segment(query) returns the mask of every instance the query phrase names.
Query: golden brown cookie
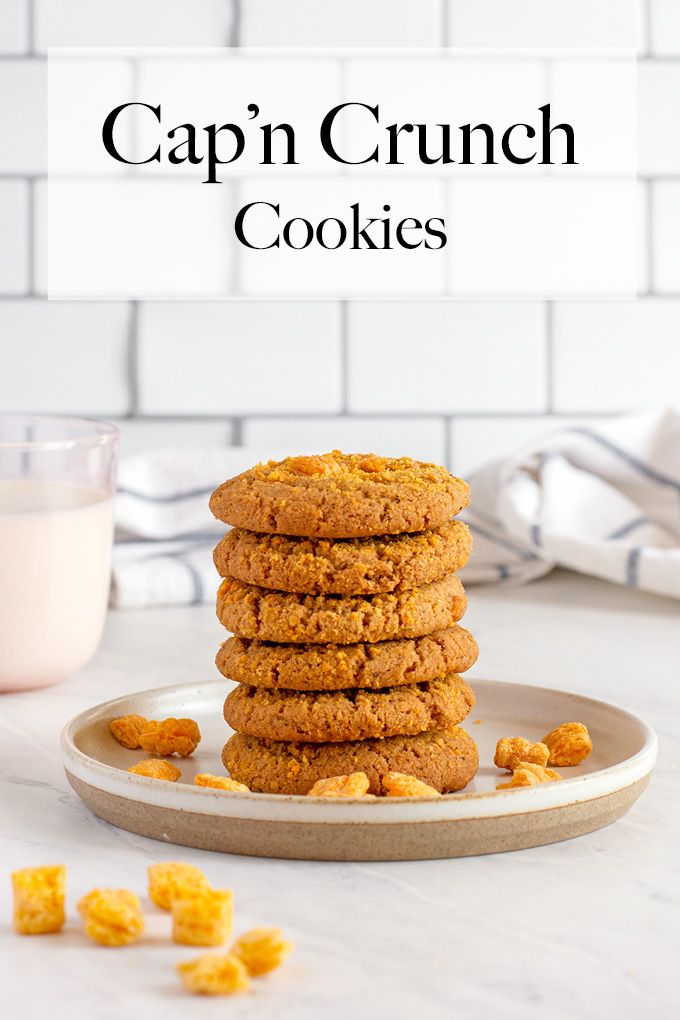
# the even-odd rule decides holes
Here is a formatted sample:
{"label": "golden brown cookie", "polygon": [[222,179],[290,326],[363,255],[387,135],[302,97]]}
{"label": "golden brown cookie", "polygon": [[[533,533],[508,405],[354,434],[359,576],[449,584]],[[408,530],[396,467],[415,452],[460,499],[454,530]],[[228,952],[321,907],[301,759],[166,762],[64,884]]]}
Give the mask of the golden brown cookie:
{"label": "golden brown cookie", "polygon": [[355,690],[324,692],[277,691],[240,685],[229,694],[224,704],[224,718],[233,729],[262,739],[282,741],[336,742],[421,733],[433,729],[447,729],[464,720],[475,703],[473,690],[456,674],[420,684],[388,688],[378,691]]}
{"label": "golden brown cookie", "polygon": [[478,767],[478,755],[475,743],[463,729],[456,727],[449,730],[433,731],[412,736],[395,736],[382,739],[322,744],[266,741],[241,733],[233,734],[222,751],[223,763],[233,778],[244,783],[255,792],[305,795],[318,780],[357,771],[365,772],[369,779],[371,793],[380,795],[382,776],[389,772],[400,772],[416,777],[442,793],[462,789],[474,777]]}
{"label": "golden brown cookie", "polygon": [[228,578],[223,581],[217,594],[217,614],[220,621],[228,630],[240,637],[285,643],[331,643],[348,644],[363,641],[375,642],[385,640],[416,637],[449,627],[463,616],[467,603],[462,584],[453,573],[435,582],[406,592],[367,596],[307,595],[275,592]]}
{"label": "golden brown cookie", "polygon": [[337,450],[324,455],[293,457],[258,465],[224,483],[211,495],[210,508],[215,517],[234,526],[258,532],[317,537],[360,537],[420,531],[438,527],[460,512],[469,503],[469,487],[466,482],[451,475],[444,467],[404,458],[389,458],[368,454],[344,454]]}
{"label": "golden brown cookie", "polygon": [[469,529],[460,521],[449,521],[438,528],[414,534],[388,535],[376,538],[342,539],[307,538],[260,534],[240,529],[231,530],[215,548],[213,558],[219,574],[224,577],[230,576],[247,583],[288,592],[312,594],[371,594],[411,589],[436,580],[465,566],[471,556],[472,539]]}
{"label": "golden brown cookie", "polygon": [[469,669],[478,657],[478,646],[472,634],[461,626],[455,625],[450,628],[417,638],[346,645],[310,645],[276,644],[232,637],[223,643],[216,656],[217,669],[226,677],[251,686],[305,691],[356,688],[380,689],[386,687],[424,682]]}

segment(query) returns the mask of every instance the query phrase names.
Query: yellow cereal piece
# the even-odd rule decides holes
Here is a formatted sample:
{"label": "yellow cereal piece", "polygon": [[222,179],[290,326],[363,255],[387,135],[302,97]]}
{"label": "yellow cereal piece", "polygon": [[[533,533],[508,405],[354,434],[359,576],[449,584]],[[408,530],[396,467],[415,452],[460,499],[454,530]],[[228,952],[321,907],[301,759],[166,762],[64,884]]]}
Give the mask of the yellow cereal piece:
{"label": "yellow cereal piece", "polygon": [[520,762],[515,768],[511,779],[506,783],[501,784],[496,787],[497,790],[538,785],[547,782],[558,781],[562,778],[558,773],[551,769],[543,767],[537,764],[528,762]]}
{"label": "yellow cereal piece", "polygon": [[251,976],[259,976],[275,969],[283,963],[293,950],[294,946],[292,942],[285,939],[280,928],[256,928],[245,933],[236,940],[230,951],[243,962]]}
{"label": "yellow cereal piece", "polygon": [[228,792],[251,792],[248,786],[232,779],[226,776],[217,776],[209,774],[197,774],[194,779],[194,784],[201,787],[212,788],[222,790]]}
{"label": "yellow cereal piece", "polygon": [[592,741],[587,728],[584,724],[576,722],[568,722],[562,724],[544,737],[543,742],[549,749],[549,764],[560,766],[574,766],[579,764],[587,758],[593,749]]}
{"label": "yellow cereal piece", "polygon": [[143,760],[127,769],[128,772],[154,779],[162,780],[170,782],[177,782],[181,776],[181,770],[171,763],[162,759],[153,758]]}
{"label": "yellow cereal piece", "polygon": [[494,761],[496,767],[510,771],[516,768],[520,762],[527,762],[537,764],[544,767],[548,764],[549,754],[549,749],[543,742],[533,743],[529,740],[521,737],[513,737],[509,738],[501,738],[497,743]]}
{"label": "yellow cereal piece", "polygon": [[78,909],[83,919],[85,933],[93,940],[104,946],[117,947],[131,944],[139,939],[144,930],[144,921],[139,900],[133,892],[125,889],[112,889],[96,888],[81,899],[78,904]]}
{"label": "yellow cereal piece", "polygon": [[195,994],[210,995],[228,995],[247,991],[250,983],[247,968],[234,954],[216,954],[208,953],[197,957],[190,961],[177,965],[177,970],[181,980],[186,989]]}
{"label": "yellow cereal piece", "polygon": [[141,733],[151,728],[154,724],[140,715],[129,714],[125,716],[112,720],[109,725],[110,732],[117,741],[123,746],[129,749],[137,749],[141,746],[139,740]]}
{"label": "yellow cereal piece", "polygon": [[198,890],[182,899],[174,899],[172,903],[173,932],[172,936],[175,941],[182,944],[205,946],[222,946],[231,934],[233,922],[233,895],[231,890]]}
{"label": "yellow cereal piece", "polygon": [[193,753],[201,739],[201,734],[198,726],[194,720],[182,718],[182,719],[169,718],[155,724],[149,729],[140,733],[140,747],[147,752],[165,756],[176,754],[182,757],[187,757]]}
{"label": "yellow cereal piece", "polygon": [[52,933],[60,931],[65,921],[65,907],[66,868],[60,865],[27,868],[16,871],[11,875],[14,900],[13,925],[18,933],[27,935]]}
{"label": "yellow cereal piece", "polygon": [[153,903],[163,910],[170,910],[175,899],[185,899],[197,892],[210,889],[210,884],[204,873],[197,867],[191,864],[182,862],[161,862],[148,867],[147,871],[148,879],[148,894]]}
{"label": "yellow cereal piece", "polygon": [[332,798],[347,797],[357,797],[367,795],[370,784],[367,775],[360,771],[327,778],[317,781],[306,795],[311,796]]}
{"label": "yellow cereal piece", "polygon": [[440,792],[413,776],[397,772],[388,772],[382,776],[382,786],[385,796],[402,797],[440,797]]}

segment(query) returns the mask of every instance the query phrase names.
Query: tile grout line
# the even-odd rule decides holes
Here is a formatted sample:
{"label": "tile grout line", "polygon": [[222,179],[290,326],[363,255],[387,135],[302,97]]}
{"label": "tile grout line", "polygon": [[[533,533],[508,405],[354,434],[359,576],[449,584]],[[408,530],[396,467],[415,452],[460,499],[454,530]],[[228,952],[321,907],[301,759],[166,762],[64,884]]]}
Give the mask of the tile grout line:
{"label": "tile grout line", "polygon": [[450,47],[450,13],[448,0],[440,0],[440,23],[441,45],[444,49]]}
{"label": "tile grout line", "polygon": [[36,56],[36,35],[35,31],[36,15],[35,8],[36,0],[28,0],[26,12],[27,24],[27,37],[28,43],[27,56],[32,57]]}
{"label": "tile grout line", "polygon": [[652,54],[652,21],[651,0],[643,0],[643,7],[644,29],[646,36],[646,43],[643,54],[638,54],[638,60],[641,57],[650,58]]}
{"label": "tile grout line", "polygon": [[35,233],[36,227],[35,204],[35,189],[36,185],[35,181],[27,180],[27,260],[28,288],[27,297],[32,298],[37,297],[36,286],[36,244]]}
{"label": "tile grout line", "polygon": [[647,219],[645,234],[646,234],[647,254],[647,271],[648,277],[647,292],[653,296],[655,289],[655,270],[654,247],[654,183],[651,179],[646,182],[645,191],[645,199]]}
{"label": "tile grout line", "polygon": [[128,417],[140,417],[139,410],[139,302],[134,300],[129,303],[129,312],[127,346]]}
{"label": "tile grout line", "polygon": [[341,300],[339,304],[340,350],[340,412],[342,416],[350,415],[349,404],[350,366],[348,324],[348,304],[347,300]]}
{"label": "tile grout line", "polygon": [[546,334],[545,338],[546,372],[546,411],[549,415],[554,413],[554,301],[548,300],[545,305],[545,324]]}
{"label": "tile grout line", "polygon": [[226,43],[227,46],[236,48],[241,46],[241,37],[242,17],[241,0],[231,0],[232,17]]}

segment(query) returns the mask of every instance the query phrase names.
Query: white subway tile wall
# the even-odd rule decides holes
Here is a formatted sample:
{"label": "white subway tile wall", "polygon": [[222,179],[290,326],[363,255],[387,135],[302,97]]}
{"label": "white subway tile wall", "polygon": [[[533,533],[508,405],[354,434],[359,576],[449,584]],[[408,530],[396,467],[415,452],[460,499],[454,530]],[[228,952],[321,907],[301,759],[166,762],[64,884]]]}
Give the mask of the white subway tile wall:
{"label": "white subway tile wall", "polygon": [[[0,387],[0,409],[97,414],[120,420],[125,454],[165,446],[250,445],[273,453],[344,446],[446,461],[463,475],[556,426],[596,422],[633,409],[680,405],[680,151],[675,143],[680,110],[680,0],[425,0],[117,0],[1,0],[0,5]],[[639,68],[640,259],[638,303],[604,302],[267,302],[215,303],[45,302],[44,55],[47,45],[464,45],[584,42],[579,24],[606,43],[637,44],[641,56]]]}
{"label": "white subway tile wall", "polygon": [[28,51],[30,44],[30,21],[31,13],[29,5],[32,0],[3,0],[2,9],[0,13],[0,55],[22,53]]}

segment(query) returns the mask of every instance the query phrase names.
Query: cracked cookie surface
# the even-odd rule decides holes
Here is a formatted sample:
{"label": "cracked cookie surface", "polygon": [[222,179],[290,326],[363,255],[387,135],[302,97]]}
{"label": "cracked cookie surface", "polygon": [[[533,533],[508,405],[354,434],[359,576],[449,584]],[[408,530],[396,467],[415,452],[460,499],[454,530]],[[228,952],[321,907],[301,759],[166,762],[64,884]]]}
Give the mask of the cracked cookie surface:
{"label": "cracked cookie surface", "polygon": [[461,626],[455,625],[450,628],[417,638],[343,645],[311,645],[277,644],[233,637],[223,643],[216,656],[216,665],[222,675],[247,685],[266,688],[306,691],[357,688],[375,689],[424,682],[469,669],[478,657],[478,646],[472,634]]}
{"label": "cracked cookie surface", "polygon": [[466,482],[450,474],[444,467],[404,458],[390,458],[367,454],[343,454],[338,450],[324,455],[293,457],[258,465],[223,483],[211,496],[210,508],[215,517],[230,525],[258,532],[317,537],[361,537],[421,531],[438,527],[460,512],[469,503],[469,487]]}
{"label": "cracked cookie surface", "polygon": [[276,592],[226,577],[217,593],[217,614],[220,621],[228,630],[240,637],[286,643],[329,643],[350,644],[364,641],[375,642],[392,639],[417,637],[450,627],[464,615],[467,603],[462,584],[453,573],[437,581],[406,592],[362,596],[306,595]]}
{"label": "cracked cookie surface", "polygon": [[434,581],[465,566],[471,555],[472,537],[466,525],[459,521],[449,521],[438,528],[414,534],[402,534],[360,539],[338,539],[295,537],[254,533],[240,528],[230,531],[215,548],[213,558],[219,575],[234,577],[244,582],[283,591],[311,594],[371,594],[411,589]]}
{"label": "cracked cookie surface", "polygon": [[420,684],[370,691],[360,689],[330,692],[273,691],[263,688],[240,686],[229,694],[224,705],[224,718],[234,730],[267,740],[323,742],[335,742],[415,734],[434,729],[447,729],[464,720],[474,704],[474,694],[468,684],[459,676],[454,675]]}
{"label": "cracked cookie surface", "polygon": [[419,779],[443,793],[459,790],[466,786],[475,775],[478,765],[477,747],[471,737],[458,726],[447,730],[433,731],[412,736],[399,736],[358,741],[317,744],[305,742],[266,741],[241,733],[234,734],[223,748],[222,759],[231,776],[257,792],[306,795],[317,780],[358,771],[364,772],[370,780],[369,793],[380,794],[382,790],[382,776],[389,772],[401,772]]}

